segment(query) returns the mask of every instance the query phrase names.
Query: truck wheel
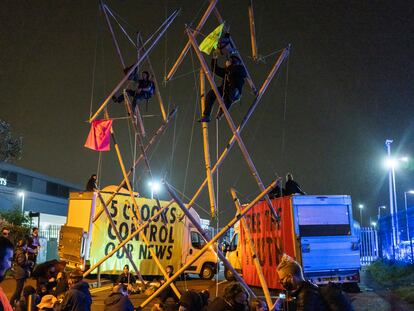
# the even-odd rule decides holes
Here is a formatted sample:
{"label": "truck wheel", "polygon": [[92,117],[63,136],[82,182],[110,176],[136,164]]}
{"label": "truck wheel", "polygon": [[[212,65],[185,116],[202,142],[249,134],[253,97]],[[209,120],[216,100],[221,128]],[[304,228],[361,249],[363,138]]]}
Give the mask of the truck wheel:
{"label": "truck wheel", "polygon": [[224,275],[226,280],[229,281],[234,281],[235,279],[233,274],[232,271],[231,271],[225,267]]}
{"label": "truck wheel", "polygon": [[210,264],[204,264],[199,275],[201,279],[207,280],[211,280],[214,276],[214,267]]}

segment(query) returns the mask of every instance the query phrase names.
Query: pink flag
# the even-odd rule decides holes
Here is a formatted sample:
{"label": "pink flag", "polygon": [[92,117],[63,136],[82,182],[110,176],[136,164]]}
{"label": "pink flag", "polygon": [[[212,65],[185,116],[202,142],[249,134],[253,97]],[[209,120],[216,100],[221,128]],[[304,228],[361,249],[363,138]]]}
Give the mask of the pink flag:
{"label": "pink flag", "polygon": [[94,120],[91,125],[91,128],[87,139],[84,146],[90,149],[97,151],[110,151],[110,136],[112,124],[113,120]]}

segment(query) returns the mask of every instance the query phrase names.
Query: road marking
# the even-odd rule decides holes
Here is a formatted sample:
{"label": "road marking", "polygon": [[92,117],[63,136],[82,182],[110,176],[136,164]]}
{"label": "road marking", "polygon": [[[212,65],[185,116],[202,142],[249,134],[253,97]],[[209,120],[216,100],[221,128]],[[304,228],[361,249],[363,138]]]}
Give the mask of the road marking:
{"label": "road marking", "polygon": [[94,293],[110,289],[113,286],[111,285],[107,285],[99,288],[93,288],[89,290],[91,291],[89,292]]}

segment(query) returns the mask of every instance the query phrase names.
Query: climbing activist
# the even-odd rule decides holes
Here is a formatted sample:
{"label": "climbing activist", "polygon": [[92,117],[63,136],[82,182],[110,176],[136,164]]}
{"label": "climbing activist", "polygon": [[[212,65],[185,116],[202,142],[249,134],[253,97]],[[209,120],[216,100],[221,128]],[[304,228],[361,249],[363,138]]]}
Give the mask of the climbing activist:
{"label": "climbing activist", "polygon": [[[155,88],[154,82],[150,79],[150,75],[148,71],[142,71],[140,78],[137,72],[136,68],[127,79],[136,83],[136,89],[126,89],[126,94],[132,98],[132,110],[134,113],[139,101],[143,101],[144,100],[148,101],[152,96],[154,94]],[[124,96],[122,93],[121,95],[112,97],[112,100],[117,103],[122,103],[124,100]],[[128,73],[131,67],[124,69],[124,73]]]}
{"label": "climbing activist", "polygon": [[[222,82],[218,89],[219,93],[223,98],[226,108],[229,109],[234,102],[240,99],[245,78],[246,78],[246,72],[239,57],[235,55],[231,55],[225,62],[225,68],[219,66],[217,63],[218,52],[214,51],[211,63],[211,69],[213,73],[222,78]],[[211,118],[211,111],[217,96],[212,89],[206,95],[205,107],[199,122],[210,122]],[[221,107],[217,115],[217,119],[221,119],[223,112]]]}

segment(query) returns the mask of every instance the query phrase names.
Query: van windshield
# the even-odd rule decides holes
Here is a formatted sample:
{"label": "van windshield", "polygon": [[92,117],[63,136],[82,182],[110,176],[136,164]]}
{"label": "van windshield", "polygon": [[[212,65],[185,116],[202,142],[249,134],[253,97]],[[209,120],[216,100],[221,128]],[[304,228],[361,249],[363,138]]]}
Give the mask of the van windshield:
{"label": "van windshield", "polygon": [[300,236],[330,236],[349,235],[351,234],[349,214],[347,205],[303,205],[298,207],[299,232]]}

